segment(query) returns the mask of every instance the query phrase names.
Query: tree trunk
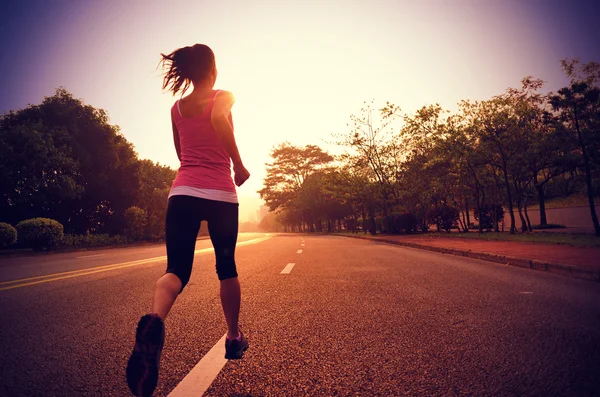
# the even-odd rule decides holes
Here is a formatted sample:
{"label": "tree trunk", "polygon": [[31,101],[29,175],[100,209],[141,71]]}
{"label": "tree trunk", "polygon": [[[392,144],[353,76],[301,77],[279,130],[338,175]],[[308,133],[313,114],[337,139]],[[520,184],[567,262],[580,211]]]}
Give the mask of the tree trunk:
{"label": "tree trunk", "polygon": [[503,172],[505,184],[507,199],[509,213],[511,221],[510,230],[510,234],[514,234],[516,230],[516,225],[514,211],[513,206],[513,202],[510,185],[508,177],[507,167],[504,158],[503,159],[504,165]]}
{"label": "tree trunk", "polygon": [[369,231],[371,235],[376,235],[376,226],[374,212],[372,208],[369,208],[368,210],[369,222]]}
{"label": "tree trunk", "polygon": [[478,233],[481,234],[483,233],[483,224],[482,219],[483,213],[481,203],[480,205],[479,200],[478,198],[476,208],[478,215],[478,220],[479,218],[478,225]]}
{"label": "tree trunk", "polygon": [[591,216],[594,225],[595,231],[596,236],[600,236],[600,225],[595,209],[591,172],[590,162],[581,133],[578,120],[577,109],[577,105],[575,104],[574,108],[575,124],[579,142],[582,152],[584,160],[585,172],[585,177]]}
{"label": "tree trunk", "polygon": [[517,207],[519,216],[521,223],[521,231],[523,232],[527,232],[527,228],[526,221],[523,215],[522,210],[522,203],[520,197],[517,201]]}
{"label": "tree trunk", "polygon": [[468,232],[468,225],[466,222],[466,216],[464,210],[461,210],[460,212],[459,223],[459,227],[462,232]]}
{"label": "tree trunk", "polygon": [[465,209],[466,215],[467,231],[470,224],[471,224],[470,215],[469,211],[470,211],[468,202],[469,201],[465,200]]}
{"label": "tree trunk", "polygon": [[538,193],[539,206],[540,216],[540,225],[543,226],[547,226],[547,220],[545,204],[545,198],[544,185],[538,185],[536,186]]}
{"label": "tree trunk", "polygon": [[528,215],[527,206],[527,201],[525,201],[523,206],[524,214],[526,220],[528,232],[532,232],[533,231],[530,219]]}

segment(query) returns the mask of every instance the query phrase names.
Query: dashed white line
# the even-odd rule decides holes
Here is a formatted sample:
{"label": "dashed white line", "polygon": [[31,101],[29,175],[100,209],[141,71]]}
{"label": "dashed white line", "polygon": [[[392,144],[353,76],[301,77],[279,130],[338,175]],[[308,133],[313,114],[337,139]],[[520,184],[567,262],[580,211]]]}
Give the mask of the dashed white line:
{"label": "dashed white line", "polygon": [[295,265],[295,263],[288,263],[285,267],[281,272],[280,274],[290,274],[291,271]]}
{"label": "dashed white line", "polygon": [[299,254],[300,254],[304,251],[301,249],[300,249],[296,252]]}
{"label": "dashed white line", "polygon": [[195,397],[202,396],[209,387],[227,362],[224,357],[225,353],[225,343],[226,333],[182,380],[167,397]]}

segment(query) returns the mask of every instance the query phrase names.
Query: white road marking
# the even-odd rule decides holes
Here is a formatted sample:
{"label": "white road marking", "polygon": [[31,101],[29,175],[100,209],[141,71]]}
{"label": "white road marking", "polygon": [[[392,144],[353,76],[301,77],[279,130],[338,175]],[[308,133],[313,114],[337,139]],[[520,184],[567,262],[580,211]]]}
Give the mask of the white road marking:
{"label": "white road marking", "polygon": [[301,246],[304,247],[306,245],[303,243],[301,243]]}
{"label": "white road marking", "polygon": [[[57,273],[0,282],[0,291],[8,290],[28,286],[71,278],[109,271],[134,266],[142,265],[167,260],[167,255],[150,258],[126,262],[106,265]],[[240,242],[237,246],[247,245],[261,242],[272,238],[270,236],[266,237]],[[213,247],[203,249],[195,250],[195,254],[207,253],[215,251]]]}
{"label": "white road marking", "polygon": [[96,254],[92,255],[88,255],[76,257],[76,259],[86,258],[97,257],[107,255],[105,254]]}
{"label": "white road marking", "polygon": [[301,249],[300,249],[296,252],[299,254],[300,254],[304,251]]}
{"label": "white road marking", "polygon": [[533,294],[533,292],[526,291],[522,291],[518,293],[520,294],[529,295],[529,294]]}
{"label": "white road marking", "polygon": [[225,352],[225,343],[226,333],[183,379],[168,395],[168,397],[195,397],[202,396],[212,383],[222,369],[228,361],[224,358]]}
{"label": "white road marking", "polygon": [[295,265],[295,263],[288,263],[284,269],[282,270],[280,274],[290,274],[291,271]]}

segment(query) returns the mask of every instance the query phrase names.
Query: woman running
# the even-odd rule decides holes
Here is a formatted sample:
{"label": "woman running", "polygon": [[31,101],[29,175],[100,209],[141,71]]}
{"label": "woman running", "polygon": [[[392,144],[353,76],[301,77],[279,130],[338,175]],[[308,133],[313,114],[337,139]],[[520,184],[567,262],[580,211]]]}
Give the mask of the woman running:
{"label": "woman running", "polygon": [[[171,109],[171,116],[175,148],[181,164],[169,194],[166,221],[167,272],[155,283],[152,312],[143,316],[137,325],[135,345],[127,366],[126,373],[128,385],[135,396],[151,396],[157,384],[160,356],[164,341],[165,330],[164,321],[177,297],[190,280],[196,241],[202,219],[206,221],[216,257],[216,270],[220,283],[220,296],[228,330],[225,345],[225,359],[241,359],[249,343],[238,328],[241,294],[234,256],[238,231],[238,203],[235,186],[231,176],[231,163],[233,163],[235,185],[240,186],[251,176],[242,163],[234,137],[231,109],[235,99],[230,92],[213,89],[217,75],[214,53],[207,45],[198,44],[178,49],[167,55],[161,54],[164,73],[163,89],[167,88],[175,95],[181,91],[182,98],[176,101]],[[194,88],[188,96],[183,96],[191,84]]]}

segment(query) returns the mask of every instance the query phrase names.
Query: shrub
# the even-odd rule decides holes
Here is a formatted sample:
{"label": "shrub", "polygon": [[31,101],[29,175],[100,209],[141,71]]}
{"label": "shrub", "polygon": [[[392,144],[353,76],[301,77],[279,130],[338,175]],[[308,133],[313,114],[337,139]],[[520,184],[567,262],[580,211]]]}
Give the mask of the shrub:
{"label": "shrub", "polygon": [[391,214],[381,219],[383,220],[381,221],[382,225],[382,231],[386,233],[395,234],[399,232],[396,226],[395,221],[397,215],[395,214]]}
{"label": "shrub", "polygon": [[356,219],[352,218],[348,218],[343,221],[344,223],[344,228],[349,231],[351,231],[354,233],[356,233],[358,228],[358,222]]}
{"label": "shrub", "polygon": [[147,215],[146,211],[138,207],[133,206],[126,209],[124,214],[125,224],[125,236],[129,239],[135,241],[143,239],[145,235],[147,222]]}
{"label": "shrub", "polygon": [[449,233],[451,228],[455,225],[459,218],[459,214],[458,210],[452,207],[444,205],[440,207],[434,208],[428,211],[426,218],[429,223],[437,225],[438,229],[442,229]]}
{"label": "shrub", "polygon": [[359,224],[361,229],[365,234],[368,232],[375,235],[377,226],[377,221],[370,218],[365,218],[367,219],[360,218],[359,220]]}
{"label": "shrub", "polygon": [[413,214],[407,213],[398,213],[389,215],[383,220],[381,220],[381,229],[387,233],[395,233],[406,232],[408,233],[415,232],[417,227],[417,222],[416,218]]}
{"label": "shrub", "polygon": [[100,247],[122,245],[127,243],[127,239],[125,236],[117,235],[111,236],[107,234],[76,235],[67,234],[65,237],[61,246],[66,248],[71,247],[85,248]]}
{"label": "shrub", "polygon": [[3,249],[9,247],[17,242],[17,230],[11,225],[7,223],[0,222],[0,249]]}
{"label": "shrub", "polygon": [[16,228],[18,233],[19,243],[25,247],[30,247],[37,251],[45,249],[49,249],[57,247],[62,241],[64,237],[64,229],[62,224],[55,220],[46,218],[35,218],[31,219],[25,220],[17,224]]}
{"label": "shrub", "polygon": [[502,221],[504,217],[504,208],[500,205],[485,205],[480,209],[481,213],[481,220],[479,214],[476,210],[474,214],[475,219],[479,221],[482,226],[482,228],[488,231],[494,228],[494,209],[496,212],[496,220],[498,223]]}
{"label": "shrub", "polygon": [[405,231],[403,232],[409,233],[416,232],[417,228],[417,221],[416,216],[410,213],[402,213],[404,214],[395,215],[394,223],[396,231],[400,232]]}

